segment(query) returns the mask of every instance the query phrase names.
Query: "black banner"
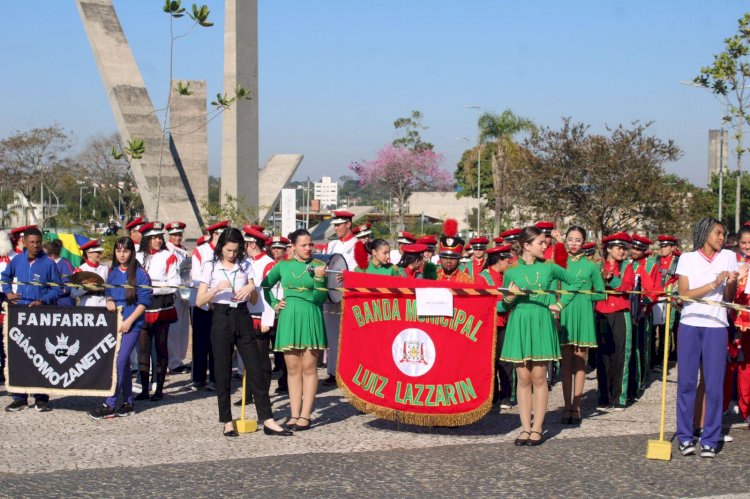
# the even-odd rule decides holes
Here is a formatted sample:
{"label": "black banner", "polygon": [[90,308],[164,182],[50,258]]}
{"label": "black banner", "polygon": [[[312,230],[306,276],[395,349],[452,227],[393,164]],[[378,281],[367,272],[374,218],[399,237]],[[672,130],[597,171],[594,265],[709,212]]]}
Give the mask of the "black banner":
{"label": "black banner", "polygon": [[112,395],[116,387],[116,358],[120,345],[120,336],[117,332],[118,314],[99,307],[26,306],[10,305],[7,310],[3,332],[6,355],[6,389],[12,393],[84,395]]}

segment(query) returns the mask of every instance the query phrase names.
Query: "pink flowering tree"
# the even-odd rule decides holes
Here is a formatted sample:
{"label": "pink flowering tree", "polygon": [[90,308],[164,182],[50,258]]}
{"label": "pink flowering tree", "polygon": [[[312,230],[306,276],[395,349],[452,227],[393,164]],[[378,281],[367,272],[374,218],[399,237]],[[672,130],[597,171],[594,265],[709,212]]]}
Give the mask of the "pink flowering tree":
{"label": "pink flowering tree", "polygon": [[406,200],[413,192],[422,190],[441,191],[449,190],[453,185],[452,174],[442,169],[443,156],[434,152],[430,149],[414,150],[389,143],[378,151],[375,159],[359,162],[352,162],[348,167],[357,175],[360,186],[372,186],[380,190],[390,198],[397,201],[399,230],[404,230],[404,209]]}

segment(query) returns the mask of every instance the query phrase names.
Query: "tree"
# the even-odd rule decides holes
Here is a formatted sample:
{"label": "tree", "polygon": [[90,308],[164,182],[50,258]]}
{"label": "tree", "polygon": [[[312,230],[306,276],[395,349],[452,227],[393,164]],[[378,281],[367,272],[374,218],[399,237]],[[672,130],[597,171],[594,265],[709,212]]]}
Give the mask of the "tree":
{"label": "tree", "polygon": [[418,151],[389,144],[379,150],[375,159],[361,162],[351,162],[349,168],[357,175],[360,185],[364,187],[374,187],[397,203],[399,230],[403,230],[404,224],[404,210],[406,200],[413,192],[426,189],[433,190],[448,190],[452,184],[451,174],[439,168],[443,158],[430,149]]}
{"label": "tree", "polygon": [[429,127],[422,124],[422,120],[423,116],[421,112],[414,109],[408,117],[401,117],[394,121],[394,126],[397,132],[404,134],[392,142],[393,146],[403,147],[416,152],[420,152],[426,150],[432,150],[434,146],[428,142],[424,142],[421,137],[420,130],[427,130]]}
{"label": "tree", "polygon": [[[482,146],[476,146],[465,151],[457,164],[454,173],[454,177],[459,188],[458,197],[471,196],[475,196],[477,191],[477,177],[479,153],[481,150],[481,164],[486,166],[490,165],[493,157],[497,152],[497,143],[489,143]],[[494,199],[494,183],[492,171],[488,166],[480,170],[481,180],[481,185],[480,190],[481,198],[487,200]],[[472,222],[468,225],[472,226],[476,222]]]}
{"label": "tree", "polygon": [[[737,176],[735,171],[723,177],[723,201],[725,209],[722,215],[722,221],[729,227],[735,227],[737,224],[735,219],[737,210],[731,210],[731,207],[735,205],[736,201],[733,191],[736,192]],[[743,172],[741,178],[740,216],[739,223],[741,225],[750,219],[750,173]],[[713,174],[710,181],[709,190],[710,204],[706,212],[715,215],[718,211],[718,174]]]}
{"label": "tree", "polygon": [[[697,84],[711,89],[713,93],[728,99],[729,113],[724,119],[734,131],[734,135],[737,145],[734,151],[736,159],[737,175],[741,175],[741,164],[742,156],[746,150],[743,143],[743,129],[750,121],[750,90],[747,85],[750,81],[750,13],[746,13],[738,22],[738,32],[732,36],[724,40],[726,50],[714,56],[713,65],[701,68],[700,73],[693,81]],[[740,200],[742,182],[736,182],[735,210],[734,225],[735,231],[739,231],[741,216],[740,210],[741,204]]]}
{"label": "tree", "polygon": [[[96,136],[91,138],[77,157],[77,161],[81,168],[84,177],[90,185],[95,185],[97,194],[106,204],[106,211],[111,214],[122,215],[127,219],[137,211],[142,211],[142,203],[134,180],[131,173],[129,159],[124,156],[117,158],[113,157],[111,153],[112,144],[122,142],[118,134],[113,134],[109,136]],[[82,184],[82,179],[78,178],[78,183]]]}
{"label": "tree", "polygon": [[515,137],[522,132],[532,132],[535,128],[532,121],[516,115],[508,109],[499,114],[488,112],[483,113],[478,119],[479,137],[479,146],[494,141],[497,148],[490,162],[493,180],[495,221],[494,222],[495,235],[497,235],[501,222],[502,217],[511,205],[510,199],[511,190],[508,185],[509,170],[522,161],[524,153],[515,141]]}
{"label": "tree", "polygon": [[[48,188],[43,186],[50,183],[56,169],[65,168],[66,162],[65,153],[71,148],[71,139],[67,132],[58,124],[42,128],[35,128],[26,132],[17,131],[12,135],[0,141],[0,170],[3,175],[3,186],[19,192],[29,203],[34,202],[34,198],[43,199],[45,194],[39,191]],[[26,213],[26,221],[31,222],[33,217]],[[44,220],[36,222],[43,224]]]}
{"label": "tree", "polygon": [[608,135],[588,134],[589,126],[566,118],[560,131],[544,127],[527,139],[525,145],[533,156],[526,166],[524,181],[515,185],[522,195],[525,205],[542,215],[560,221],[561,216],[572,217],[575,222],[591,228],[600,236],[620,230],[666,227],[665,223],[678,223],[680,218],[675,213],[684,213],[685,196],[674,185],[670,186],[662,166],[665,162],[678,160],[681,152],[672,140],[664,141],[647,133],[650,124],[633,123],[630,129],[621,125],[614,129],[607,129]]}

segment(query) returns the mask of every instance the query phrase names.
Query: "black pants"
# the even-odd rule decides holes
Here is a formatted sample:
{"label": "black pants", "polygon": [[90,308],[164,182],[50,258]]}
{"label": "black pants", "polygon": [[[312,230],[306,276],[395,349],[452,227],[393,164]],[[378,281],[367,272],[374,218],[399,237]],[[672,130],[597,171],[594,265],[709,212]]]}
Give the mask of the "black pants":
{"label": "black pants", "polygon": [[256,410],[260,421],[273,418],[268,387],[270,386],[270,361],[267,350],[262,354],[255,336],[252,320],[246,306],[241,304],[235,308],[225,305],[215,304],[211,330],[211,344],[214,357],[219,416],[220,421],[224,423],[232,421],[230,390],[233,351],[235,347],[242,359],[248,380],[251,387]]}
{"label": "black pants", "polygon": [[215,383],[214,366],[214,360],[210,336],[213,312],[209,310],[207,311],[198,307],[193,307],[192,312],[192,378],[194,382],[201,383],[206,383],[206,373],[208,369],[208,380]]}
{"label": "black pants", "polygon": [[621,311],[607,314],[597,314],[597,342],[598,346],[597,359],[597,373],[600,405],[607,405],[612,404],[625,405],[627,401],[627,393],[629,370],[630,353],[632,346],[630,315],[628,311]]}
{"label": "black pants", "polygon": [[151,352],[152,342],[155,346],[156,352],[156,361],[154,365],[153,374],[157,384],[156,392],[161,394],[164,384],[168,363],[168,344],[169,323],[165,322],[159,322],[146,325],[140,332],[139,342],[140,346],[139,361],[139,367],[142,386],[144,391],[148,392],[150,387],[149,380],[149,369],[151,362]]}
{"label": "black pants", "polygon": [[515,367],[513,363],[499,360],[503,347],[506,331],[506,327],[497,327],[496,359],[496,399],[502,402],[510,401],[513,394],[513,375]]}

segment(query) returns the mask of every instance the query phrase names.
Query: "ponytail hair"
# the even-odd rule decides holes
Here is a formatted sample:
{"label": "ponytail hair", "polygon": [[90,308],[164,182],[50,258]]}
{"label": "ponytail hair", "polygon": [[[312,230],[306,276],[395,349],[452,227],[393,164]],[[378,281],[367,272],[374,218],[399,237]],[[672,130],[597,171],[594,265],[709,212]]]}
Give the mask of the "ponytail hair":
{"label": "ponytail hair", "polygon": [[384,246],[390,246],[390,244],[385,240],[381,238],[376,239],[372,240],[365,243],[365,248],[368,255],[371,255],[374,250],[378,250]]}
{"label": "ponytail hair", "polygon": [[485,270],[491,267],[497,263],[499,261],[504,258],[507,258],[507,256],[502,256],[502,254],[500,253],[492,253],[487,256],[487,257],[483,266],[483,270]]}
{"label": "ponytail hair", "polygon": [[542,234],[541,230],[533,226],[528,226],[523,229],[518,238],[512,245],[512,250],[520,257],[523,253],[523,249],[525,244],[529,243],[537,237]]}

